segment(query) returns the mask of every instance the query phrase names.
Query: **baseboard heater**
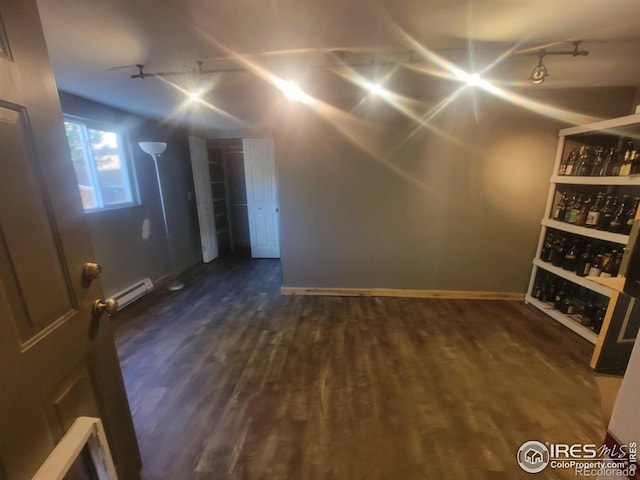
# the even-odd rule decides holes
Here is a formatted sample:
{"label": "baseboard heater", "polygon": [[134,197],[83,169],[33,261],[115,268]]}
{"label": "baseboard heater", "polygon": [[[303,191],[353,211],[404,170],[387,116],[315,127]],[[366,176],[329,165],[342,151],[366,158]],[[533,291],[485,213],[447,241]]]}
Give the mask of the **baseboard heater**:
{"label": "baseboard heater", "polygon": [[150,278],[145,278],[118,292],[111,297],[118,302],[118,311],[137,300],[153,289],[153,284]]}

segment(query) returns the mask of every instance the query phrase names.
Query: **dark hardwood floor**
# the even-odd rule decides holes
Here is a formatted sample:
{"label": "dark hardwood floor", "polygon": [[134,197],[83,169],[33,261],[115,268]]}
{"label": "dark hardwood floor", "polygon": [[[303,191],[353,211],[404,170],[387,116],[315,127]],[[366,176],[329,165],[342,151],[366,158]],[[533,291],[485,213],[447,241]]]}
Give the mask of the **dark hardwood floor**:
{"label": "dark hardwood floor", "polygon": [[[144,464],[143,480],[230,479],[337,479],[341,480],[486,479],[533,478],[519,468],[514,457],[521,444],[528,440],[601,443],[604,435],[597,390],[588,362],[594,347],[532,308],[518,302],[388,298],[282,297],[280,261],[230,258],[194,268],[185,278],[188,287],[178,293],[154,292],[113,317],[119,353]],[[575,478],[573,471],[546,470],[535,478]]]}

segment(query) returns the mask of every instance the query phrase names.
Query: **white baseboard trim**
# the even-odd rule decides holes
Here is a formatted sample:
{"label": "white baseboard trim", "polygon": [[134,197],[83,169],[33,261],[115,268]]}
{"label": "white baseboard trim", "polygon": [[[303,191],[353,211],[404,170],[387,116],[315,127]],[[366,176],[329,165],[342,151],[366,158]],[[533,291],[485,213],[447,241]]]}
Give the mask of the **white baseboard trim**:
{"label": "white baseboard trim", "polygon": [[371,288],[366,289],[358,288],[320,288],[298,287],[281,287],[281,295],[288,295],[329,296],[347,296],[380,297],[423,298],[458,299],[485,300],[499,300],[524,301],[525,297],[525,293],[503,292],[467,291],[439,290],[399,289]]}

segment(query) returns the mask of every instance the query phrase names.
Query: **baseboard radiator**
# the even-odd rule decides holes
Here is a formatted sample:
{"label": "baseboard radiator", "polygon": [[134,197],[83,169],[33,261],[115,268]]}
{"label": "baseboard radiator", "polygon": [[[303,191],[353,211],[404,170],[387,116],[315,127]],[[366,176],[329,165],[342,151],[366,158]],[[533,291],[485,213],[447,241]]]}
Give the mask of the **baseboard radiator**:
{"label": "baseboard radiator", "polygon": [[118,302],[118,311],[137,300],[153,289],[153,284],[150,278],[145,278],[118,292],[111,297]]}

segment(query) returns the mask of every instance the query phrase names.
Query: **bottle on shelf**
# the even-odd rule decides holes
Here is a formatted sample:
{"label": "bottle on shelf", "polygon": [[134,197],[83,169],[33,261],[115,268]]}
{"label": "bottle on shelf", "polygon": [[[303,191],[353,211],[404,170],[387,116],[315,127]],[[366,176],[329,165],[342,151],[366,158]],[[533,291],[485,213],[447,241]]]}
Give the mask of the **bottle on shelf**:
{"label": "bottle on shelf", "polygon": [[580,213],[582,201],[582,194],[577,193],[572,196],[571,204],[567,211],[565,215],[565,220],[567,223],[574,224],[576,223]]}
{"label": "bottle on shelf", "polygon": [[604,205],[600,212],[600,213],[596,227],[597,230],[608,230],[612,217],[614,213],[614,197],[611,195],[607,195]]}
{"label": "bottle on shelf", "polygon": [[587,276],[591,268],[591,264],[593,260],[592,244],[587,244],[585,251],[580,254],[577,259],[575,268],[576,276],[583,277]]}
{"label": "bottle on shelf", "polygon": [[597,226],[600,213],[603,207],[604,193],[598,192],[596,199],[591,205],[587,214],[585,225],[588,228],[594,228]]}
{"label": "bottle on shelf", "polygon": [[604,263],[600,275],[601,277],[608,278],[617,276],[617,272],[619,267],[619,263],[618,254],[617,250],[613,250]]}
{"label": "bottle on shelf", "polygon": [[605,160],[604,151],[604,147],[598,147],[595,151],[594,156],[593,165],[591,169],[590,176],[605,176],[604,164]]}
{"label": "bottle on shelf", "polygon": [[591,195],[587,195],[585,199],[580,206],[580,211],[579,211],[577,219],[575,223],[578,226],[585,226],[588,215],[593,198]]}
{"label": "bottle on shelf", "polygon": [[566,213],[567,206],[569,201],[568,197],[568,193],[564,192],[566,193],[562,193],[561,199],[559,203],[555,207],[552,213],[552,218],[555,220],[564,221],[564,217]]}
{"label": "bottle on shelf", "polygon": [[578,159],[572,175],[579,176],[585,176],[590,174],[592,169],[591,164],[591,147],[581,146],[578,155]]}
{"label": "bottle on shelf", "polygon": [[621,176],[628,176],[631,172],[631,155],[633,148],[632,142],[627,142],[627,147],[625,151],[623,159],[618,175]]}
{"label": "bottle on shelf", "polygon": [[578,256],[578,242],[574,241],[571,245],[566,251],[562,264],[562,269],[570,271],[575,271],[576,267],[576,264]]}
{"label": "bottle on shelf", "polygon": [[604,259],[603,254],[600,252],[595,255],[590,268],[589,271],[588,276],[595,277],[596,277],[600,276],[602,269],[603,257]]}
{"label": "bottle on shelf", "polygon": [[638,154],[637,150],[634,148],[631,155],[631,170],[630,174],[634,175],[640,173],[640,154]]}
{"label": "bottle on shelf", "polygon": [[578,150],[575,147],[569,154],[564,167],[564,173],[561,173],[561,175],[573,175],[573,171],[577,161]]}
{"label": "bottle on shelf", "polygon": [[629,235],[631,231],[636,215],[640,201],[640,197],[635,197],[632,206],[628,211],[625,221],[621,229],[620,233],[625,235]]}
{"label": "bottle on shelf", "polygon": [[607,152],[604,163],[602,167],[602,176],[614,176],[614,170],[616,163],[616,150],[614,147],[610,147]]}
{"label": "bottle on shelf", "polygon": [[628,204],[629,200],[628,196],[624,195],[611,219],[610,224],[608,230],[614,233],[620,233],[623,225],[627,219],[627,216],[629,208]]}

